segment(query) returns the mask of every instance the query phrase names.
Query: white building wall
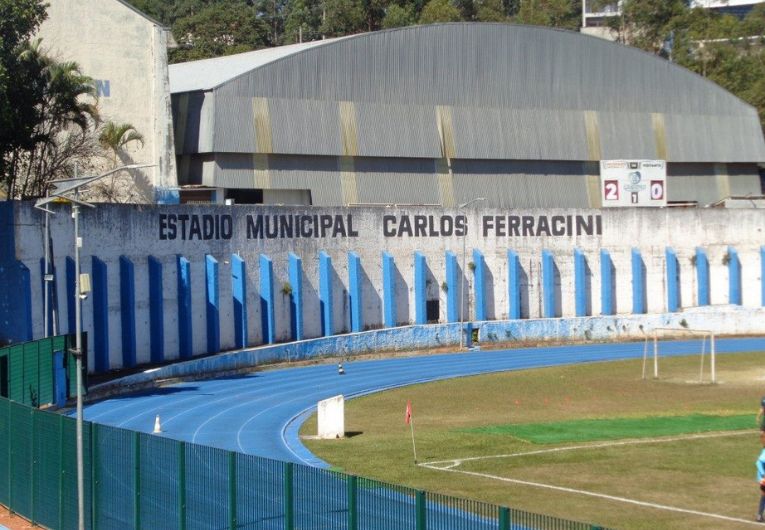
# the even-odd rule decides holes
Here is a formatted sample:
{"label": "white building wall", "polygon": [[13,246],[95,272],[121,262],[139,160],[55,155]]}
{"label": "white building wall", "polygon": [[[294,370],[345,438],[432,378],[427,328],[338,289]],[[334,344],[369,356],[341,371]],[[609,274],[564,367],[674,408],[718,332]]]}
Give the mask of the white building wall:
{"label": "white building wall", "polygon": [[[207,352],[204,255],[213,254],[219,262],[221,349],[234,348],[234,328],[230,258],[236,252],[246,261],[249,345],[261,344],[259,256],[263,254],[273,259],[277,341],[289,340],[289,297],[281,294],[281,286],[288,278],[288,254],[292,251],[303,259],[304,337],[309,338],[321,335],[319,295],[319,252],[325,251],[332,257],[333,273],[334,332],[339,333],[350,330],[348,251],[360,255],[362,268],[363,330],[383,326],[382,252],[387,249],[395,258],[397,320],[399,324],[415,321],[413,258],[415,251],[423,252],[432,275],[429,296],[440,298],[441,322],[447,321],[447,293],[443,291],[446,250],[455,251],[459,270],[462,262],[462,236],[386,236],[383,232],[383,215],[393,216],[398,221],[418,215],[456,218],[461,212],[436,208],[411,209],[263,207],[259,206],[206,206],[138,207],[99,205],[96,210],[85,209],[81,214],[82,272],[91,272],[92,256],[97,256],[107,264],[108,278],[110,364],[120,366],[122,353],[120,313],[119,256],[129,256],[135,267],[135,304],[137,362],[150,362],[148,255],[154,256],[163,263],[164,333],[165,359],[178,357],[178,333],[176,259],[179,254],[191,261],[193,351],[196,356]],[[536,318],[543,315],[540,270],[542,249],[551,250],[560,274],[558,297],[559,313],[564,317],[575,316],[573,248],[582,249],[591,273],[588,292],[590,315],[601,315],[600,249],[609,250],[615,269],[615,307],[618,314],[632,313],[631,248],[639,248],[645,263],[648,314],[667,311],[666,246],[677,252],[681,286],[681,308],[698,306],[696,272],[692,259],[697,246],[705,249],[709,258],[711,304],[729,304],[728,267],[722,261],[730,245],[737,250],[741,261],[743,306],[761,307],[761,267],[760,248],[765,242],[765,211],[756,209],[512,210],[467,211],[466,262],[472,261],[472,248],[481,249],[486,260],[488,319],[505,319],[508,311],[507,249],[517,251],[522,269],[522,318]],[[248,217],[297,214],[341,216],[352,219],[355,237],[247,238]],[[16,204],[13,230],[17,257],[30,269],[34,334],[42,335],[42,299],[40,259],[43,253],[40,225],[44,217],[28,203]],[[510,235],[482,234],[482,225],[488,217],[508,215],[538,219],[556,216],[601,216],[602,232],[589,235],[575,233]],[[207,240],[170,238],[162,226],[162,215],[231,216],[234,228],[231,239],[213,238]],[[72,223],[67,206],[53,205],[58,214],[51,217],[55,260],[57,266],[59,312],[62,331],[68,331],[66,324],[65,258],[72,255]],[[83,302],[83,320],[86,330],[93,330],[93,296]],[[475,315],[475,295],[471,289],[470,314]],[[93,353],[92,332],[88,351]]]}
{"label": "white building wall", "polygon": [[121,162],[153,164],[153,167],[140,170],[139,185],[149,185],[154,188],[177,188],[177,180],[170,100],[167,58],[168,30],[120,0],[48,0],[48,17],[39,30],[43,48],[56,59],[77,61],[84,73],[95,80],[100,93],[99,104],[102,120],[131,124],[144,136],[144,146],[132,141],[127,148],[128,157]]}

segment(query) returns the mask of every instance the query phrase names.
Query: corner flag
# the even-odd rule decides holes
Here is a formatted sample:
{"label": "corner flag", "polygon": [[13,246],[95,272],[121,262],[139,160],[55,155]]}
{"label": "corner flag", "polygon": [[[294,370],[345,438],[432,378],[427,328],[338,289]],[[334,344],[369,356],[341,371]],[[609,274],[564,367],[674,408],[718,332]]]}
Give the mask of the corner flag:
{"label": "corner flag", "polygon": [[409,425],[411,433],[415,465],[417,464],[416,449],[414,434],[414,423],[412,413],[412,409],[411,400],[407,400],[405,415],[405,424]]}

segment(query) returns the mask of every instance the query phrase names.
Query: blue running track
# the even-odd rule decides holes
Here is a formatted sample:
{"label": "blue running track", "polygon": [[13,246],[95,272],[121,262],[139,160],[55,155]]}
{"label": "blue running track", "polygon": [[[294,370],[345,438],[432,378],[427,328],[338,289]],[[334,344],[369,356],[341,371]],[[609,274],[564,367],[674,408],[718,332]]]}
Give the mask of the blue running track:
{"label": "blue running track", "polygon": [[[334,364],[259,371],[252,374],[176,384],[158,389],[113,398],[88,405],[84,412],[86,420],[142,432],[152,432],[156,414],[160,415],[163,435],[175,439],[281,460],[326,467],[325,463],[310,453],[301,443],[298,436],[299,427],[320,400],[340,394],[350,398],[392,388],[438,380],[493,372],[643,357],[643,342],[482,351],[378,360],[363,360],[344,363],[346,375],[340,376]],[[765,351],[765,338],[721,339],[716,340],[718,353]],[[662,342],[661,356],[698,353],[699,341]]]}

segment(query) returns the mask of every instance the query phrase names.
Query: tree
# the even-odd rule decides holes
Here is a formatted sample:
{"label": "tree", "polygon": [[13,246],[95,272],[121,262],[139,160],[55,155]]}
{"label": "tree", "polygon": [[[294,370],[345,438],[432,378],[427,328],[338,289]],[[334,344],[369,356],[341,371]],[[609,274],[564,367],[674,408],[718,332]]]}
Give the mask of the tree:
{"label": "tree", "polygon": [[284,42],[288,43],[305,42],[319,39],[321,36],[320,30],[322,11],[321,6],[318,0],[289,0],[285,6]]}
{"label": "tree", "polygon": [[581,19],[581,0],[521,0],[513,22],[521,24],[547,26],[565,28],[574,30],[579,27]]}
{"label": "tree", "polygon": [[98,139],[101,146],[112,154],[112,159],[113,167],[117,167],[117,162],[121,155],[125,155],[125,148],[132,142],[140,143],[142,148],[144,144],[144,136],[136,130],[134,126],[128,123],[117,123],[108,121],[101,129]]}
{"label": "tree", "polygon": [[197,13],[179,20],[173,27],[173,34],[180,47],[171,51],[171,62],[186,61],[245,52],[264,47],[269,45],[270,27],[263,18],[259,17],[256,8],[240,0],[226,0],[207,6]]}
{"label": "tree", "polygon": [[607,18],[606,23],[616,35],[617,41],[654,53],[659,53],[665,40],[672,30],[675,22],[686,13],[688,9],[685,0],[624,0],[621,6],[621,10],[618,16]]}
{"label": "tree", "polygon": [[27,70],[20,62],[20,55],[29,38],[46,17],[45,6],[41,0],[0,0],[0,175],[7,190],[8,183],[5,178],[8,172],[7,168],[9,153],[15,149],[29,145],[31,132],[38,118],[34,110],[34,102],[39,96],[42,89],[41,83],[37,78],[40,73]]}
{"label": "tree", "polygon": [[67,135],[87,132],[98,120],[95,89],[92,79],[82,73],[75,62],[56,62],[42,52],[39,41],[27,44],[19,54],[14,85],[23,85],[26,91],[11,92],[16,113],[25,113],[30,120],[15,129],[15,142],[3,151],[4,168],[3,181],[9,198],[34,198],[45,194],[50,180],[57,176],[61,161],[67,158],[67,153],[61,151],[62,146],[83,145],[80,141],[65,142]]}
{"label": "tree", "polygon": [[507,20],[501,0],[477,0],[476,21],[487,22],[502,22]]}
{"label": "tree", "polygon": [[413,4],[409,5],[401,6],[397,4],[390,4],[387,9],[382,24],[383,28],[387,29],[412,25],[416,22],[416,16]]}
{"label": "tree", "polygon": [[322,35],[328,38],[358,33],[365,30],[366,18],[362,7],[358,0],[325,0],[320,29]]}
{"label": "tree", "polygon": [[457,22],[461,20],[460,11],[450,3],[449,0],[430,0],[423,9],[420,18],[420,24],[427,24],[443,22]]}
{"label": "tree", "polygon": [[[151,191],[149,183],[142,180],[140,176],[132,177],[125,170],[114,174],[93,184],[89,189],[88,200],[122,203],[151,202]],[[143,148],[144,142],[143,135],[138,132],[133,125],[126,123],[116,123],[109,121],[102,126],[98,134],[98,141],[103,150],[109,154],[111,169],[115,169],[120,165],[125,165],[134,163],[126,149],[132,143],[139,143]]]}

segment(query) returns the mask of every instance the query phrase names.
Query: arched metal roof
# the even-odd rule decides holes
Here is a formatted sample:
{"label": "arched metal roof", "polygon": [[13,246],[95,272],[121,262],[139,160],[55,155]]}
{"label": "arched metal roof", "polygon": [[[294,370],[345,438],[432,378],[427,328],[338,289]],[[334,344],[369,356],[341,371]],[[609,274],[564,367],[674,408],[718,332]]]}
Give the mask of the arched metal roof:
{"label": "arched metal roof", "polygon": [[633,48],[573,32],[547,28],[501,24],[457,23],[403,28],[171,66],[171,82],[177,114],[184,114],[187,130],[179,145],[180,153],[260,153],[349,156],[538,160],[594,160],[614,158],[660,158],[676,162],[765,162],[765,146],[756,110],[719,86],[679,66]]}

